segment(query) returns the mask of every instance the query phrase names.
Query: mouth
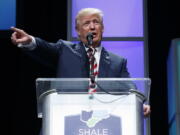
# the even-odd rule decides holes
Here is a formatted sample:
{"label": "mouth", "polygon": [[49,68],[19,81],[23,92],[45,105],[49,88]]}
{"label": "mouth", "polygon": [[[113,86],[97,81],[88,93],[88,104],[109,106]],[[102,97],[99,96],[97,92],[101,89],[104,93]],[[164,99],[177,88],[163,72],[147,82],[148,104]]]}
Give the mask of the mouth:
{"label": "mouth", "polygon": [[93,36],[93,38],[95,38],[97,34],[96,32],[92,32]]}

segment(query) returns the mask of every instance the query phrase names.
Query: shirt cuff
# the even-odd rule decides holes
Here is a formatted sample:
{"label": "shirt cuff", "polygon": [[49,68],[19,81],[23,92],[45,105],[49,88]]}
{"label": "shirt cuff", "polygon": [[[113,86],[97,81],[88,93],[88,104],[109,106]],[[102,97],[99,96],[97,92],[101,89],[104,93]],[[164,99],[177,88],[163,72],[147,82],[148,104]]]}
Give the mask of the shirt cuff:
{"label": "shirt cuff", "polygon": [[25,44],[19,43],[18,46],[20,48],[30,50],[34,50],[35,49],[37,45],[36,46],[36,41],[34,37],[32,36],[31,35],[32,39],[32,42],[28,43],[30,44]]}

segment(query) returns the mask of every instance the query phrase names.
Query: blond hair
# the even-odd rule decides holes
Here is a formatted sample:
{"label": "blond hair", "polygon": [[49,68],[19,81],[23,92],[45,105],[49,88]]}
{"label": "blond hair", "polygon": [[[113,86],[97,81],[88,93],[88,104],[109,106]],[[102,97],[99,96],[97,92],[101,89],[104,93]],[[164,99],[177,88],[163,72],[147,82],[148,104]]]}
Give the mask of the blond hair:
{"label": "blond hair", "polygon": [[99,16],[101,23],[103,22],[103,13],[100,9],[94,8],[84,8],[80,10],[77,15],[75,19],[75,24],[76,30],[79,23],[79,19],[83,16],[91,15],[95,15]]}

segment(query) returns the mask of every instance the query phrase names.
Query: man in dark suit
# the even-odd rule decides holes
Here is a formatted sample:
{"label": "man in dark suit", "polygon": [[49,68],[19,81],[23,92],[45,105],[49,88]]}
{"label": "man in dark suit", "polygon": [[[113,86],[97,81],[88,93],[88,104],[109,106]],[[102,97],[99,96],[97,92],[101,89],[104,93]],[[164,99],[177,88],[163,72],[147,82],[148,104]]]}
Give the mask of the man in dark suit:
{"label": "man in dark suit", "polygon": [[[107,51],[101,46],[101,42],[104,29],[103,20],[103,16],[102,12],[98,9],[92,8],[87,8],[80,10],[76,17],[76,30],[79,36],[80,42],[76,44],[65,40],[60,40],[55,43],[49,43],[41,39],[32,36],[20,29],[12,27],[11,29],[14,31],[11,38],[13,43],[24,50],[28,50],[29,53],[42,61],[46,61],[47,65],[57,71],[57,77],[66,78],[85,78],[89,77],[89,63],[87,53],[88,47],[87,34],[92,32],[93,38],[93,42],[91,47],[96,49],[95,58],[97,62],[98,77],[102,78],[103,77],[109,77],[115,78],[117,77],[122,78],[126,78],[130,77],[129,73],[126,66],[127,60],[121,57],[111,53]],[[150,114],[150,105],[144,105],[144,115],[146,116]]]}

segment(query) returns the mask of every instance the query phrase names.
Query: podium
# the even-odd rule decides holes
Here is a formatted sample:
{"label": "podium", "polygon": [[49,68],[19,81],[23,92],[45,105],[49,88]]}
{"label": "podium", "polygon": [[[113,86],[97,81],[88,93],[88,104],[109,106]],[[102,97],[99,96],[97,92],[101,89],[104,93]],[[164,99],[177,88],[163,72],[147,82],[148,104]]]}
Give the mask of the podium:
{"label": "podium", "polygon": [[37,103],[38,117],[42,119],[42,135],[144,135],[144,126],[143,109],[143,105],[145,102],[149,103],[149,97],[151,81],[149,78],[99,78],[96,80],[97,88],[97,92],[92,95],[88,94],[89,78],[37,78],[36,83]]}

